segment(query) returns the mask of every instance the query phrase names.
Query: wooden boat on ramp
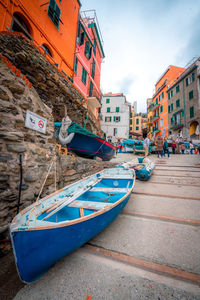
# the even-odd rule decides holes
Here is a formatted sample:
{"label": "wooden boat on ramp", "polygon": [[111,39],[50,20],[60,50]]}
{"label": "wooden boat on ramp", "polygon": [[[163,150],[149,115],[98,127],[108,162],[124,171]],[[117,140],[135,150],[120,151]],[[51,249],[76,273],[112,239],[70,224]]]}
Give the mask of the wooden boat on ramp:
{"label": "wooden boat on ramp", "polygon": [[134,160],[125,163],[121,165],[126,168],[133,169],[135,170],[136,178],[142,181],[146,181],[149,180],[152,174],[155,167],[155,163],[147,158],[142,157],[138,158],[138,161]]}
{"label": "wooden boat on ramp", "polygon": [[58,260],[78,248],[100,232],[114,220],[127,203],[135,183],[135,174],[134,170],[122,168],[113,168],[104,170],[70,185],[36,202],[32,205],[21,211],[13,220],[10,227],[10,232],[15,259],[19,275],[22,281],[28,283],[36,280],[40,277]]}

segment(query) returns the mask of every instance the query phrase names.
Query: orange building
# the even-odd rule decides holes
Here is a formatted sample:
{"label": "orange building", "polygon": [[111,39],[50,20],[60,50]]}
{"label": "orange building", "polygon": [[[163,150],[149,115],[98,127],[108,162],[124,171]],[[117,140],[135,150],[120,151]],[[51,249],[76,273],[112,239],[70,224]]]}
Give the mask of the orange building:
{"label": "orange building", "polygon": [[79,15],[80,3],[78,0],[63,1],[59,0],[51,0],[47,1],[43,0],[0,0],[0,31],[22,32],[28,39],[32,40],[35,45],[40,48],[50,61],[57,66],[59,70],[69,77],[69,79],[73,80],[73,73],[75,53],[76,41]]}
{"label": "orange building", "polygon": [[153,96],[153,102],[150,108],[153,114],[152,118],[153,132],[153,136],[155,137],[159,135],[162,135],[168,137],[168,95],[167,93],[168,87],[171,83],[176,81],[176,80],[182,73],[185,69],[185,68],[178,67],[171,65],[167,68],[167,69],[161,76],[158,80],[155,85],[155,92]]}

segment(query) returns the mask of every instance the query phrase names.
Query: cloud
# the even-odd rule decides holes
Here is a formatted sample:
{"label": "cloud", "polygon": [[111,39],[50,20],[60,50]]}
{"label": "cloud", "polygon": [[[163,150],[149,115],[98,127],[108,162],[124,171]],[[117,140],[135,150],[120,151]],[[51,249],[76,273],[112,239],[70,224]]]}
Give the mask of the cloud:
{"label": "cloud", "polygon": [[133,76],[131,75],[127,75],[127,76],[122,78],[118,83],[119,89],[122,93],[126,95],[130,93],[131,92],[131,88],[134,83],[134,81],[135,81]]}

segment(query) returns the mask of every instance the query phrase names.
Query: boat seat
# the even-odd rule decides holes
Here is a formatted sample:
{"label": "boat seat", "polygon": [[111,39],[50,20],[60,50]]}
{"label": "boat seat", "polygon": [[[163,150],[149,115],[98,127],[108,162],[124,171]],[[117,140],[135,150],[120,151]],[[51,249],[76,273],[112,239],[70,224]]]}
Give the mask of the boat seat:
{"label": "boat seat", "polygon": [[76,200],[75,200],[68,205],[70,207],[82,208],[89,209],[100,210],[108,206],[112,205],[112,203],[96,202]]}
{"label": "boat seat", "polygon": [[127,193],[127,188],[119,188],[115,187],[117,188],[113,187],[106,188],[104,187],[94,187],[89,191],[98,192],[113,193]]}

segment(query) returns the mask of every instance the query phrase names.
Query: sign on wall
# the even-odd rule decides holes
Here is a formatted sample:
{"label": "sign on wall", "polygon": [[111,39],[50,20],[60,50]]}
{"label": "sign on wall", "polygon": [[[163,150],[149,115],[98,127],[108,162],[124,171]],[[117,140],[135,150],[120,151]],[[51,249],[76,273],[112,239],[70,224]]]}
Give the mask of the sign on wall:
{"label": "sign on wall", "polygon": [[25,127],[30,128],[30,129],[38,131],[45,134],[46,133],[46,129],[47,119],[44,118],[28,110],[27,109],[26,114]]}

